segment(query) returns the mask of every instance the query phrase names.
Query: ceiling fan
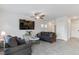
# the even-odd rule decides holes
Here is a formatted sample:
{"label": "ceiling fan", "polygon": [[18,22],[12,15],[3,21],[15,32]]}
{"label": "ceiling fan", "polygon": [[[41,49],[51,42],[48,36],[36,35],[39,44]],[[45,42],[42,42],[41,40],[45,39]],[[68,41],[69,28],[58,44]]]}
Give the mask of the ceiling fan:
{"label": "ceiling fan", "polygon": [[32,17],[36,19],[45,19],[43,18],[47,15],[45,13],[41,12],[33,12],[33,16]]}

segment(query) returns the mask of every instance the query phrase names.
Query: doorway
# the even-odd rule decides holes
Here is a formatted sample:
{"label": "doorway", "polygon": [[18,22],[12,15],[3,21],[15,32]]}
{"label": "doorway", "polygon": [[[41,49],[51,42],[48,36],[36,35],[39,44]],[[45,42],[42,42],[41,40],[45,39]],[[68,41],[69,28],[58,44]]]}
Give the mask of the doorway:
{"label": "doorway", "polygon": [[71,22],[71,39],[79,39],[79,19],[72,19]]}

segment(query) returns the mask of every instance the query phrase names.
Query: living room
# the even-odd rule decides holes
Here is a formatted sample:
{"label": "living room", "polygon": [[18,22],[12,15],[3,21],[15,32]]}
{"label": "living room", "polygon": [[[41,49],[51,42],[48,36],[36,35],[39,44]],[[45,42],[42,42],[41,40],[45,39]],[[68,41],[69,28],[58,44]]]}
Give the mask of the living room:
{"label": "living room", "polygon": [[[74,25],[77,23],[77,22],[75,24],[74,21],[77,17],[77,20],[79,19],[78,16],[74,16],[78,14],[78,10],[75,9],[77,9],[79,5],[62,5],[46,4],[42,5],[44,4],[23,4],[25,5],[17,4],[19,5],[15,4],[10,4],[12,5],[7,4],[3,4],[1,5],[0,6],[0,31],[2,38],[6,38],[5,36],[9,35],[7,36],[12,37],[10,36],[14,37],[12,38],[13,40],[17,38],[16,37],[19,39],[24,39],[28,44],[27,43],[28,47],[25,49],[22,48],[26,46],[26,45],[21,46],[18,48],[14,48],[16,47],[17,43],[9,41],[11,42],[9,44],[13,47],[14,47],[13,49],[9,47],[8,46],[6,43],[5,47],[6,45],[5,49],[4,47],[5,51],[3,51],[5,55],[19,55],[19,54],[23,55],[27,54],[25,55],[51,55],[58,54],[56,55],[71,54],[79,54],[79,51],[77,51],[78,47],[77,45],[77,47],[74,45],[76,42],[75,43],[73,42],[74,47],[72,47],[72,42],[71,38],[76,37],[74,34],[76,32],[72,29],[71,28],[71,23],[72,21],[72,26],[73,24],[74,22]],[[10,48],[12,51],[13,52],[7,51],[7,47]],[[21,44],[26,42],[22,40]],[[3,43],[3,41],[8,42],[7,40],[2,40]],[[29,39],[32,42],[28,42]],[[14,50],[17,50],[18,50],[18,54],[17,52],[16,54],[17,51]],[[19,50],[17,49],[21,49],[22,50]],[[25,52],[30,51],[27,53]],[[73,27],[74,29],[75,27],[73,26]],[[62,52],[60,51],[61,49],[62,51]],[[72,32],[70,31],[73,30]],[[77,42],[78,44],[78,39]],[[72,6],[72,10],[71,8]],[[76,33],[78,33],[77,31]],[[41,51],[40,49],[41,47]],[[78,37],[78,34],[77,35]],[[20,52],[21,51],[23,52]]]}

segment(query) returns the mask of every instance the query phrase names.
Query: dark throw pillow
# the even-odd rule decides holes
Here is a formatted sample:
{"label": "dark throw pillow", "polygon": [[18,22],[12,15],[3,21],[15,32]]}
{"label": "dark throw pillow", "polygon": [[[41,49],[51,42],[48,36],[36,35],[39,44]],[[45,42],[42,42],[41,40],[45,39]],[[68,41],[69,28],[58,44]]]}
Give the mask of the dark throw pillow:
{"label": "dark throw pillow", "polygon": [[20,38],[15,39],[17,40],[18,45],[25,44],[25,40]]}

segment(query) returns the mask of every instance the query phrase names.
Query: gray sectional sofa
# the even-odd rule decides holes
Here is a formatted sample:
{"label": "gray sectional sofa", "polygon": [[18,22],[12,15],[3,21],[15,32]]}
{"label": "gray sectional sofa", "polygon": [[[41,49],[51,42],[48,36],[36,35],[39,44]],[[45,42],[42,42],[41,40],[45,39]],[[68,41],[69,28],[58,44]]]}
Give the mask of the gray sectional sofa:
{"label": "gray sectional sofa", "polygon": [[32,45],[30,41],[27,42],[23,39],[19,38],[15,36],[16,37],[13,37],[9,35],[8,34],[5,38],[5,45],[4,54],[7,55],[31,55],[32,51],[31,46]]}

